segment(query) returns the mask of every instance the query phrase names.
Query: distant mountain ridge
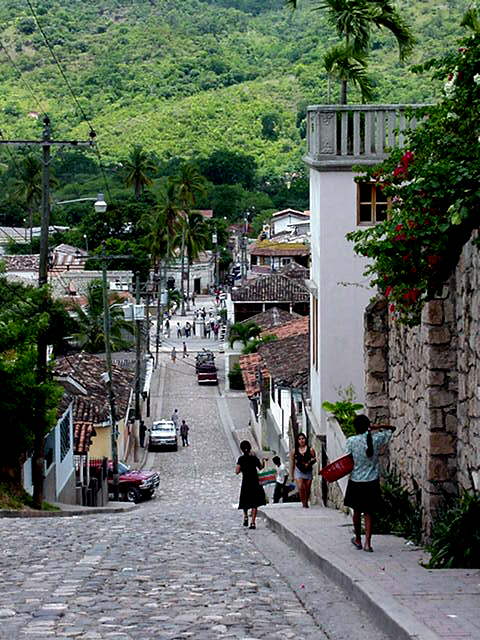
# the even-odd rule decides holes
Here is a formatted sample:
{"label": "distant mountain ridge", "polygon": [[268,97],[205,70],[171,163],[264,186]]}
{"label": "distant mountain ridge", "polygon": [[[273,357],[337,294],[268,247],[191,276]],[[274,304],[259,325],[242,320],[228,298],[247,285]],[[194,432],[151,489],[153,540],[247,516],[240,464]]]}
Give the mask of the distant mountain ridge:
{"label": "distant mountain ridge", "polygon": [[[281,0],[181,0],[33,0],[33,4],[50,41],[88,117],[92,120],[107,159],[118,160],[135,141],[165,157],[205,155],[216,149],[239,150],[254,156],[264,174],[279,174],[300,165],[303,148],[301,113],[306,103],[327,102],[327,79],[321,63],[325,50],[337,39],[321,11],[310,12],[320,1],[305,2],[293,14]],[[7,136],[38,136],[41,125],[34,113],[48,110],[57,135],[72,135],[83,139],[89,133],[46,47],[25,0],[5,0],[0,7],[0,37],[15,66],[1,53],[0,126]],[[370,70],[375,80],[378,102],[431,102],[439,88],[426,78],[418,79],[400,65],[393,39],[380,32],[373,42]],[[412,61],[416,62],[455,46],[460,18],[468,3],[463,0],[451,0],[435,7],[427,0],[401,0],[402,9],[411,22],[419,42]],[[273,124],[266,134],[265,117]],[[26,80],[33,91],[29,91],[22,80]]]}

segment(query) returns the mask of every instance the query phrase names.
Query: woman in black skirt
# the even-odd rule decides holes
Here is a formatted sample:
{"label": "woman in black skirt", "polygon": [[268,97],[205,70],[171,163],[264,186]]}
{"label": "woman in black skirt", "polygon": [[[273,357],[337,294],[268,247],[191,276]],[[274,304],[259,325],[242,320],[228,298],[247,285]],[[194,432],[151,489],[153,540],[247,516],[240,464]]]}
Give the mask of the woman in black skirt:
{"label": "woman in black skirt", "polygon": [[243,525],[248,527],[248,510],[251,509],[251,518],[250,529],[255,529],[256,525],[257,507],[267,504],[263,488],[259,482],[257,470],[263,469],[265,460],[260,461],[256,455],[251,452],[251,443],[245,440],[240,443],[240,448],[243,454],[238,459],[235,471],[237,474],[242,473],[242,481],[238,508],[244,510],[244,518]]}
{"label": "woman in black skirt", "polygon": [[357,549],[362,550],[361,531],[361,513],[365,515],[365,540],[363,549],[368,552],[373,552],[371,544],[373,514],[377,511],[381,496],[380,492],[378,456],[380,447],[389,441],[395,427],[382,424],[372,425],[366,415],[357,415],[354,420],[354,427],[357,435],[348,438],[346,444],[346,453],[353,456],[354,466],[349,479],[344,500],[344,505],[353,509],[353,523],[355,536],[350,540]]}

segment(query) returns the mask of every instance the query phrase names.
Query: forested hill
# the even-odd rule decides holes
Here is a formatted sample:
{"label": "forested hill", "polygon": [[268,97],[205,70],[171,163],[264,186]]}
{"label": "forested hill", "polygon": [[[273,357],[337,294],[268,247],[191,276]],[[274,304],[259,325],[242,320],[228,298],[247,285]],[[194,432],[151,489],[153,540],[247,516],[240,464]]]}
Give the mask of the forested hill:
{"label": "forested hill", "polygon": [[[255,157],[262,173],[281,173],[299,165],[303,146],[301,113],[306,103],[327,101],[327,81],[322,62],[324,51],[337,40],[322,11],[312,11],[322,0],[302,0],[298,11],[288,9],[281,0],[30,0],[55,52],[87,116],[92,120],[106,158],[113,160],[122,156],[134,141],[164,157],[205,155],[216,149],[238,150]],[[88,128],[74,103],[33,18],[27,0],[2,0],[0,7],[1,42],[0,61],[0,125],[5,136],[38,136],[42,126],[33,113],[48,110],[57,136],[87,137]],[[460,17],[468,3],[464,0],[445,0],[442,4],[428,0],[399,0],[404,14],[411,24],[418,42],[411,64],[456,46]],[[373,41],[370,71],[376,83],[376,101],[383,102],[431,101],[438,90],[427,78],[418,78],[409,71],[409,65],[399,65],[394,39],[378,31]]]}

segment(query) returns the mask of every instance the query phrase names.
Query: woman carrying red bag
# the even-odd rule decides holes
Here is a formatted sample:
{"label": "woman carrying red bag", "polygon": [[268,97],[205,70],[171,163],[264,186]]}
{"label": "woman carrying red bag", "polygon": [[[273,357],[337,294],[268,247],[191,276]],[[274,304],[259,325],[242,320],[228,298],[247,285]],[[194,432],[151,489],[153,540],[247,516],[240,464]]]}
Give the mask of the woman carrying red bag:
{"label": "woman carrying red bag", "polygon": [[379,451],[382,445],[386,444],[390,439],[395,427],[383,424],[371,425],[369,418],[364,415],[356,415],[353,424],[357,435],[349,437],[346,442],[346,453],[352,455],[354,464],[348,483],[344,501],[344,505],[353,509],[353,523],[355,536],[350,540],[357,549],[362,550],[361,529],[361,516],[363,512],[365,519],[365,541],[363,547],[364,551],[373,552],[371,544],[373,514],[377,511],[381,498],[379,476]]}

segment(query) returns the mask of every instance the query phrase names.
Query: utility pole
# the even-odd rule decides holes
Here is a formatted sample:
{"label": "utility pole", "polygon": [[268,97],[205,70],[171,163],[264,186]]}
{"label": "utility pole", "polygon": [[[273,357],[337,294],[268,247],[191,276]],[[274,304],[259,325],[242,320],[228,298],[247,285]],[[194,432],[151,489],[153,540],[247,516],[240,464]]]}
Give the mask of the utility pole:
{"label": "utility pole", "polygon": [[[41,290],[43,287],[40,311],[48,313],[51,299],[46,287],[48,280],[48,248],[50,217],[50,174],[51,146],[69,146],[74,147],[94,145],[94,134],[92,130],[90,141],[52,140],[51,135],[50,119],[46,114],[43,119],[44,127],[41,140],[0,140],[0,145],[36,147],[42,147],[42,198],[41,229],[38,284]],[[44,330],[40,330],[37,340],[37,355],[36,380],[39,391],[34,409],[34,436],[32,473],[34,486],[33,499],[34,508],[42,509],[44,491],[44,460],[45,438],[48,426],[46,415],[46,406],[43,391],[49,379],[47,360],[47,338]]]}
{"label": "utility pole", "polygon": [[163,307],[161,298],[163,293],[162,288],[162,264],[160,261],[158,266],[157,283],[157,320],[156,333],[155,356],[155,369],[158,365],[160,343],[161,341],[160,337],[163,330]]}
{"label": "utility pole", "polygon": [[136,359],[135,380],[135,417],[137,421],[140,421],[141,416],[140,407],[140,387],[141,365],[141,320],[137,318],[137,310],[140,303],[140,277],[138,273],[136,273],[135,292],[136,312],[134,316],[135,322]]}
{"label": "utility pole", "polygon": [[113,488],[114,500],[118,502],[119,496],[119,482],[118,459],[117,434],[117,424],[115,400],[112,377],[111,341],[110,334],[110,315],[108,301],[107,284],[107,259],[104,245],[102,248],[102,280],[103,318],[105,341],[105,349],[107,373],[106,385],[110,407],[111,421],[111,440],[112,460]]}

